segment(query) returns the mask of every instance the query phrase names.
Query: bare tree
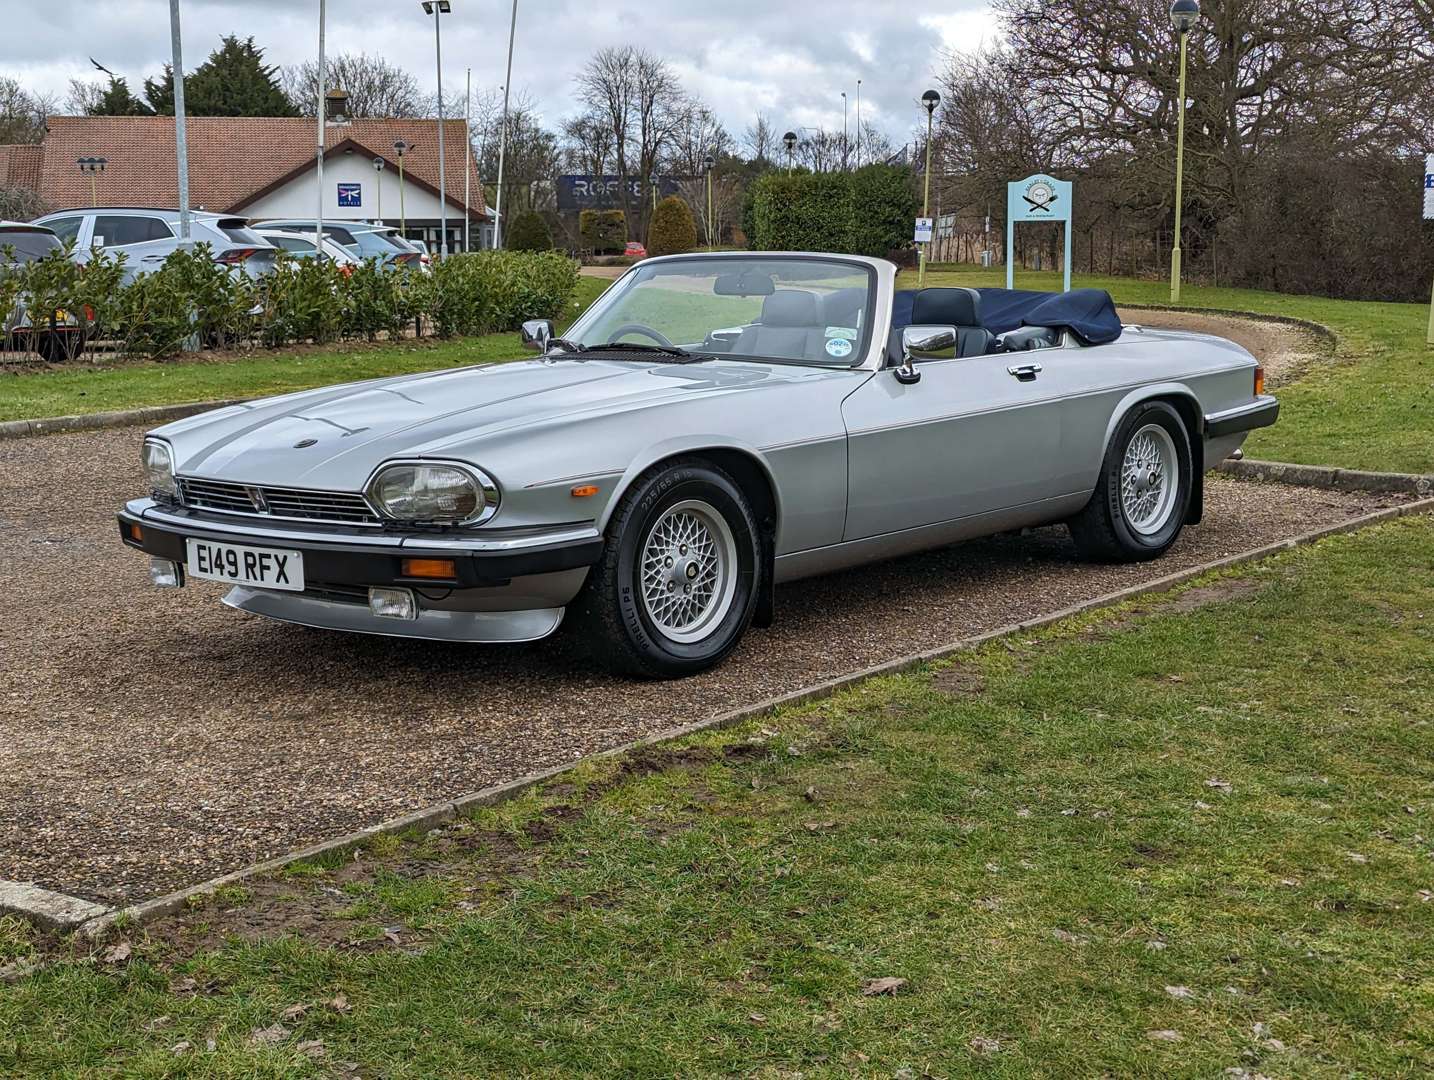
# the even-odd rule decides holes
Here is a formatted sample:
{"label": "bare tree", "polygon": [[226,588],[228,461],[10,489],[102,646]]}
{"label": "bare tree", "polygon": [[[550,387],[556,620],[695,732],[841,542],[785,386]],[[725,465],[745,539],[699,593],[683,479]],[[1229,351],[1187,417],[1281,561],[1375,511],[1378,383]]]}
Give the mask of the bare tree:
{"label": "bare tree", "polygon": [[[619,195],[625,215],[632,225],[632,203],[627,180],[650,175],[674,138],[688,106],[675,75],[665,61],[638,47],[601,49],[576,77],[578,97],[585,107],[585,120],[606,127],[611,136],[613,160],[620,182]],[[640,200],[638,210],[644,221],[647,213],[647,200]]]}
{"label": "bare tree", "polygon": [[27,92],[18,80],[0,75],[0,144],[35,143],[42,141],[46,130],[46,118],[57,110],[57,104],[52,97]]}
{"label": "bare tree", "polygon": [[664,155],[662,162],[663,169],[672,175],[687,177],[699,175],[703,170],[703,161],[710,154],[715,160],[730,155],[733,149],[731,138],[723,126],[707,107],[690,100],[674,131],[669,151]]}
{"label": "bare tree", "polygon": [[563,156],[565,167],[575,172],[592,175],[605,175],[614,161],[614,138],[612,130],[598,117],[590,113],[567,120],[563,126],[564,147]]}
{"label": "bare tree", "polygon": [[[504,208],[513,212],[536,208],[534,194],[538,182],[551,179],[561,166],[562,154],[557,135],[543,126],[532,98],[526,92],[511,95],[509,104],[507,145],[504,163]],[[491,188],[497,180],[503,125],[503,100],[500,90],[488,90],[476,96],[473,103],[472,128],[473,149],[480,178]]]}
{"label": "bare tree", "polygon": [[769,119],[759,112],[753,123],[746,128],[744,134],[744,146],[749,156],[749,160],[756,162],[771,162],[778,146],[777,137]]}
{"label": "bare tree", "polygon": [[[341,88],[349,94],[349,115],[362,118],[377,117],[415,117],[431,115],[437,110],[432,95],[425,94],[414,75],[379,56],[371,56],[365,53],[345,53],[328,59],[325,86]],[[282,68],[280,80],[285,93],[298,111],[305,116],[315,116],[316,105],[317,60]],[[463,116],[463,104],[460,97],[457,112],[447,111],[448,116]]]}

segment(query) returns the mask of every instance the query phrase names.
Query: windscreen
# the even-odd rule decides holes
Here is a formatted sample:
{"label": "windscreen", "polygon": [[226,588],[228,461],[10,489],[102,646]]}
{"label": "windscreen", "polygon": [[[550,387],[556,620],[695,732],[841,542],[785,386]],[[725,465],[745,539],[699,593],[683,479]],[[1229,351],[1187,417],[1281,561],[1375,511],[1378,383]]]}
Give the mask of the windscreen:
{"label": "windscreen", "polygon": [[618,341],[679,347],[694,352],[725,354],[751,360],[847,367],[858,365],[867,352],[876,274],[866,264],[808,256],[684,259],[641,266],[628,275],[568,337],[589,348]]}

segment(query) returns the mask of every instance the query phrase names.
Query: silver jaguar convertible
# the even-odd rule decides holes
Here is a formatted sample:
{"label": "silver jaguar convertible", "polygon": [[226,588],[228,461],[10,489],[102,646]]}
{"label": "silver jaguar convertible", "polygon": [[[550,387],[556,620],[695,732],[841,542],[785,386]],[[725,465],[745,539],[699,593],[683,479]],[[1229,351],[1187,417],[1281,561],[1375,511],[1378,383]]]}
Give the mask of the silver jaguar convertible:
{"label": "silver jaguar convertible", "polygon": [[149,554],[151,581],[173,588],[194,577],[231,584],[225,603],[244,611],[312,627],[458,642],[521,643],[551,635],[566,619],[607,664],[642,677],[678,677],[709,668],[731,653],[750,625],[772,623],[776,584],[1021,527],[1064,522],[1084,556],[1111,561],[1155,558],[1202,515],[1202,476],[1279,413],[1253,357],[1217,337],[1121,326],[1108,294],[1090,289],[1061,294],[959,288],[897,289],[897,268],[882,260],[823,254],[727,253],[648,259],[629,270],[562,338],[546,320],[526,323],[523,336],[538,358],[325,388],[233,406],[160,427],[141,450],[150,493],[118,515],[123,542]]}

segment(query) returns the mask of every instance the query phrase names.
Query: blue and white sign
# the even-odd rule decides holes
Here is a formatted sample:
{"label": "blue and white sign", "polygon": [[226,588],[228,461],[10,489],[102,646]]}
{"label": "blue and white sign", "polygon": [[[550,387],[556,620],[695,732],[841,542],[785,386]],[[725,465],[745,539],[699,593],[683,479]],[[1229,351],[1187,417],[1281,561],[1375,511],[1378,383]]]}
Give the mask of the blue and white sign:
{"label": "blue and white sign", "polygon": [[1006,269],[1007,273],[1006,288],[1013,288],[1014,264],[1014,229],[1017,222],[1059,222],[1064,224],[1064,291],[1070,291],[1071,279],[1073,184],[1044,174],[1034,174],[1024,179],[1008,184]]}
{"label": "blue and white sign", "polygon": [[1423,186],[1424,199],[1423,210],[1423,217],[1427,220],[1434,220],[1434,154],[1428,154],[1426,158],[1426,165]]}
{"label": "blue and white sign", "polygon": [[934,235],[934,223],[932,218],[926,217],[920,217],[916,219],[914,238],[915,243],[931,243]]}
{"label": "blue and white sign", "polygon": [[339,208],[362,208],[362,186],[360,182],[346,183],[340,182],[337,186],[337,199]]}

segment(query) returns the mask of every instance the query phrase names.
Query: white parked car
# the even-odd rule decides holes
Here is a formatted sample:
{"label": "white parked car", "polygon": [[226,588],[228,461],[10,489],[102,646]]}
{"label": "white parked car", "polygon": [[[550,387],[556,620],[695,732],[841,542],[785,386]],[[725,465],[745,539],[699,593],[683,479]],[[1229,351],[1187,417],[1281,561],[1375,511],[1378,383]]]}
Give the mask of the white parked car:
{"label": "white parked car", "polygon": [[[313,258],[316,252],[312,233],[308,236],[276,229],[259,228],[254,231],[275,247],[295,258]],[[349,271],[362,260],[332,238],[324,236],[323,257],[343,271]]]}

